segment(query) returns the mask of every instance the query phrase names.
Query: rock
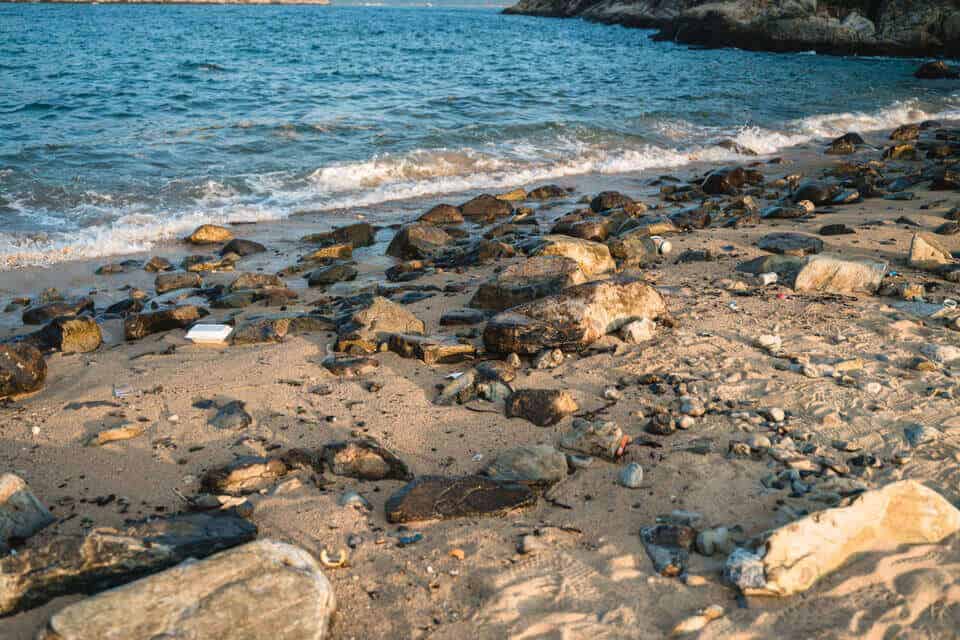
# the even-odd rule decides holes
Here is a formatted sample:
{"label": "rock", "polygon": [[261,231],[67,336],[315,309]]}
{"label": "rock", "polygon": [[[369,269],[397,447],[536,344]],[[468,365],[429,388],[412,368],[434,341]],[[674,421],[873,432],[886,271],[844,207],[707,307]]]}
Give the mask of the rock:
{"label": "rock", "polygon": [[456,225],[464,222],[464,218],[460,211],[460,209],[448,204],[438,204],[422,215],[419,219],[422,222],[437,225]]}
{"label": "rock", "polygon": [[641,528],[640,537],[657,573],[667,577],[676,577],[685,573],[689,557],[689,550],[692,545],[696,534],[692,528],[684,526],[668,524],[663,524],[654,526]]}
{"label": "rock", "polygon": [[615,269],[616,265],[607,246],[597,242],[558,235],[548,235],[543,238],[543,244],[536,249],[533,255],[542,256],[562,256],[574,260],[579,266],[584,275],[591,277],[599,275]]}
{"label": "rock", "polygon": [[281,459],[250,456],[242,456],[227,465],[208,470],[201,479],[201,487],[204,492],[213,494],[222,495],[240,496],[255,493],[271,487],[281,478],[290,473],[290,469]]}
{"label": "rock", "polygon": [[[0,553],[7,553],[11,541],[24,541],[56,520],[47,507],[40,502],[23,479],[11,473],[5,473],[0,476]],[[0,600],[4,599],[8,593],[3,584],[7,572],[3,571],[0,574]],[[0,614],[9,613],[0,606]]]}
{"label": "rock", "polygon": [[498,482],[518,483],[540,488],[549,486],[565,478],[568,472],[566,456],[551,445],[525,445],[500,452],[495,459],[482,471],[485,475]]}
{"label": "rock", "polygon": [[831,141],[827,150],[828,154],[842,155],[856,152],[857,146],[864,145],[865,141],[859,134],[851,132],[843,135]]}
{"label": "rock", "polygon": [[328,232],[310,235],[300,239],[301,241],[314,244],[331,245],[348,245],[354,249],[373,245],[375,241],[375,230],[371,224],[364,222],[360,222],[336,228]]}
{"label": "rock", "polygon": [[735,195],[739,188],[743,187],[747,180],[746,173],[742,167],[728,167],[715,170],[708,174],[701,185],[702,192],[712,195]]}
{"label": "rock", "polygon": [[41,605],[56,597],[76,593],[91,594],[124,584],[192,558],[202,558],[222,550],[253,540],[257,532],[256,527],[241,517],[229,514],[192,513],[152,519],[130,524],[122,530],[97,528],[83,535],[61,536],[42,546],[22,550],[17,554],[0,559],[0,615],[7,615]]}
{"label": "rock", "polygon": [[460,212],[465,219],[478,223],[488,223],[493,222],[499,218],[506,217],[512,214],[513,208],[509,202],[499,199],[492,195],[487,194],[483,194],[467,202],[460,206]]}
{"label": "rock", "polygon": [[175,267],[170,261],[165,258],[158,256],[153,256],[144,264],[144,270],[148,272],[160,272],[173,270]]}
{"label": "rock", "polygon": [[757,276],[767,273],[772,273],[777,274],[779,278],[786,280],[793,280],[807,261],[797,256],[781,255],[770,255],[768,256],[762,256],[738,265],[737,271],[746,273]]}
{"label": "rock", "polygon": [[484,344],[490,352],[533,354],[545,348],[582,349],[607,334],[616,331],[629,322],[646,318],[651,319],[667,317],[664,299],[655,288],[639,280],[617,279],[606,281],[598,281],[567,288],[560,294],[520,305],[489,320],[484,332]]}
{"label": "rock", "polygon": [[234,279],[228,287],[228,291],[248,290],[252,290],[272,287],[281,288],[285,287],[284,281],[279,277],[273,274],[259,273],[241,273]]}
{"label": "rock", "polygon": [[560,442],[560,447],[590,456],[613,460],[619,458],[629,440],[615,423],[601,420],[591,422],[577,417],[573,422],[571,429],[562,435]]}
{"label": "rock", "polygon": [[336,376],[344,378],[350,378],[361,377],[375,371],[380,368],[380,363],[377,359],[365,356],[356,357],[325,359],[322,364],[329,371]]}
{"label": "rock", "polygon": [[557,255],[545,255],[530,258],[522,262],[506,267],[492,280],[481,285],[469,303],[473,307],[502,311],[523,303],[559,293],[567,287],[586,282],[586,277],[578,263],[573,259]]}
{"label": "rock", "polygon": [[338,337],[337,350],[342,351],[354,349],[368,353],[376,352],[380,344],[387,341],[390,334],[424,334],[425,324],[405,308],[382,297],[364,298],[357,307],[337,322]]}
{"label": "rock", "polygon": [[237,325],[231,336],[231,343],[235,345],[243,345],[282,342],[290,332],[291,318],[287,317],[273,317],[269,318],[258,318],[247,320]]}
{"label": "rock", "polygon": [[856,234],[855,230],[844,224],[829,224],[819,228],[818,234],[824,236],[830,236]]}
{"label": "rock", "polygon": [[913,144],[907,143],[902,143],[898,144],[895,144],[885,149],[883,153],[883,158],[890,160],[917,160],[917,149]]}
{"label": "rock", "polygon": [[473,325],[483,322],[486,318],[486,314],[482,311],[474,309],[456,309],[444,312],[441,316],[439,322],[440,326],[450,326]]}
{"label": "rock", "polygon": [[[719,605],[711,605],[703,610],[695,616],[691,616],[683,620],[675,626],[671,632],[672,636],[686,635],[699,632],[710,622],[725,615],[725,611],[723,607]],[[688,586],[696,586],[690,584],[689,579],[687,582]]]}
{"label": "rock", "polygon": [[36,347],[27,344],[11,345],[0,344],[0,399],[5,399],[10,397],[37,391],[42,388],[46,378],[47,366],[42,354]]}
{"label": "rock", "polygon": [[432,476],[423,476],[414,480],[392,495],[385,504],[387,522],[394,523],[463,517],[500,515],[513,510],[533,505],[536,501],[536,496],[529,487],[515,483],[501,482],[482,476],[447,477]]}
{"label": "rock", "polygon": [[236,636],[241,629],[244,640],[322,640],[327,634],[330,618],[337,605],[332,587],[311,555],[297,547],[268,540],[259,540],[217,554],[197,562],[189,562],[66,607],[53,615],[37,640],[84,640],[93,638],[135,640],[152,640],[160,638],[189,638],[193,640],[216,640]]}
{"label": "rock", "polygon": [[920,352],[931,360],[939,364],[948,365],[960,360],[960,348],[952,345],[943,345],[931,343],[926,343],[920,347]]}
{"label": "rock", "polygon": [[806,216],[810,213],[805,207],[797,205],[773,205],[764,209],[761,213],[761,218],[766,219],[794,219]]}
{"label": "rock", "polygon": [[64,300],[50,302],[36,306],[31,306],[22,313],[22,320],[24,324],[31,325],[43,324],[55,318],[72,317],[88,312],[94,312],[94,303],[91,298],[86,297],[68,301]]}
{"label": "rock", "polygon": [[773,253],[797,256],[803,256],[820,253],[823,248],[823,241],[816,237],[799,233],[785,232],[769,233],[758,240],[757,245],[760,249]]}
{"label": "rock", "polygon": [[655,323],[647,317],[643,319],[632,321],[624,325],[620,330],[621,339],[628,344],[641,344],[653,339],[655,336]]}
{"label": "rock", "polygon": [[202,286],[202,279],[199,273],[191,272],[176,272],[172,273],[162,273],[157,276],[155,280],[155,291],[159,294],[163,294],[172,291],[191,288],[197,288]]}
{"label": "rock", "polygon": [[886,263],[869,261],[850,261],[823,255],[810,257],[795,278],[794,290],[810,292],[823,291],[842,294],[857,293],[876,294],[887,268]]}
{"label": "rock", "polygon": [[525,419],[538,426],[550,426],[558,423],[565,417],[577,411],[579,407],[569,392],[543,389],[523,389],[513,393],[507,401],[505,409],[508,418],[518,417]]}
{"label": "rock", "polygon": [[607,245],[612,256],[619,259],[642,263],[653,261],[659,256],[660,252],[656,243],[649,235],[646,228],[640,228],[607,241]]}
{"label": "rock", "polygon": [[960,171],[946,168],[935,171],[932,177],[930,188],[935,191],[952,190],[956,190],[960,189]]}
{"label": "rock", "polygon": [[388,340],[388,348],[402,357],[409,358],[418,358],[426,364],[449,363],[459,362],[473,356],[477,349],[471,344],[446,336],[424,336],[404,334],[392,334]]}
{"label": "rock", "polygon": [[934,230],[934,234],[948,236],[957,235],[960,231],[960,222],[949,221],[940,225]]}
{"label": "rock", "polygon": [[937,441],[943,437],[943,432],[935,428],[922,425],[916,425],[905,428],[904,435],[907,442],[911,447],[917,447],[923,444]]}
{"label": "rock", "polygon": [[712,556],[716,554],[729,554],[735,549],[735,542],[729,531],[725,526],[712,529],[705,529],[697,535],[696,542],[696,548],[699,553],[706,556]]}
{"label": "rock", "polygon": [[773,532],[764,544],[761,576],[756,576],[755,561],[751,561],[750,579],[735,581],[746,595],[788,596],[806,591],[819,579],[842,566],[851,556],[893,550],[904,544],[936,544],[960,530],[960,511],[936,492],[913,480],[903,480],[860,494],[849,505],[821,511],[789,524]]}
{"label": "rock", "polygon": [[233,239],[233,235],[231,231],[225,227],[209,224],[205,224],[197,228],[186,238],[187,242],[197,245],[214,244],[226,243]]}
{"label": "rock", "polygon": [[960,70],[956,70],[950,67],[943,61],[931,61],[922,64],[915,72],[914,76],[919,79],[955,79],[960,78]]}
{"label": "rock", "polygon": [[522,188],[516,188],[512,190],[504,193],[496,194],[496,198],[510,202],[522,201],[527,198],[527,192]]}
{"label": "rock", "polygon": [[527,198],[533,200],[542,200],[564,198],[570,195],[567,190],[559,186],[551,184],[538,187],[532,190],[527,194]]}
{"label": "rock", "polygon": [[410,481],[413,476],[406,464],[394,454],[372,440],[358,440],[354,441],[326,444],[323,450],[323,460],[331,472],[337,475],[363,480],[376,481],[388,479]]}
{"label": "rock", "polygon": [[644,476],[643,469],[639,463],[631,462],[621,470],[618,476],[618,480],[621,485],[627,488],[636,489],[641,488]]}
{"label": "rock", "polygon": [[531,364],[535,370],[541,370],[552,369],[560,366],[565,362],[565,357],[563,351],[559,349],[545,349],[535,356]]}
{"label": "rock", "polygon": [[242,239],[232,239],[220,250],[220,255],[224,256],[230,253],[243,257],[260,253],[266,252],[266,247],[262,244],[254,241]]}
{"label": "rock", "polygon": [[207,315],[207,311],[192,305],[183,305],[176,308],[150,312],[130,314],[124,321],[124,334],[126,340],[137,340],[154,333],[187,328],[203,317]]}
{"label": "rock", "polygon": [[91,352],[99,348],[103,341],[100,325],[92,318],[86,317],[66,317],[54,319],[39,332],[37,337],[39,342],[46,348],[51,348],[66,354]]}
{"label": "rock", "polygon": [[310,287],[326,286],[345,281],[351,281],[356,279],[359,272],[354,266],[346,263],[338,263],[312,270],[306,277]]}
{"label": "rock", "polygon": [[799,185],[798,189],[791,196],[794,203],[799,203],[805,200],[812,202],[815,206],[821,206],[831,203],[839,192],[840,188],[836,185],[813,181],[808,181]]}
{"label": "rock", "polygon": [[923,233],[916,233],[912,238],[908,260],[909,265],[916,268],[926,270],[935,270],[940,267],[950,265],[955,262],[951,252],[930,235]]}
{"label": "rock", "polygon": [[387,249],[387,255],[406,260],[413,259],[428,259],[437,257],[453,242],[453,238],[440,227],[425,223],[414,223],[403,227],[394,237]]}
{"label": "rock", "polygon": [[919,124],[904,124],[894,129],[890,134],[889,139],[897,141],[910,141],[919,138],[921,129]]}
{"label": "rock", "polygon": [[635,204],[633,199],[621,193],[614,191],[605,191],[593,198],[590,203],[591,210],[598,213],[608,211],[614,209],[620,209]]}
{"label": "rock", "polygon": [[[662,236],[680,233],[680,229],[676,225],[671,218],[657,215],[649,215],[636,218],[627,218],[616,232],[625,241],[628,233],[635,232],[641,234],[639,237],[645,236]],[[615,240],[610,243],[615,245]]]}
{"label": "rock", "polygon": [[245,405],[244,401],[235,400],[228,402],[218,409],[217,413],[209,420],[209,424],[219,429],[239,429],[244,428],[252,424],[253,420],[252,416],[245,410]]}

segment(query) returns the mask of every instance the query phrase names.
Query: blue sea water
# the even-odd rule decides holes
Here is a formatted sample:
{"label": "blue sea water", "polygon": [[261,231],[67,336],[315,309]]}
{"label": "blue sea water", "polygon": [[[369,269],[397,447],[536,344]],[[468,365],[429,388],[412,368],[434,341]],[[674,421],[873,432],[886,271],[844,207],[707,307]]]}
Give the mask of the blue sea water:
{"label": "blue sea water", "polygon": [[703,51],[648,40],[648,32],[576,21],[503,16],[494,7],[89,5],[0,4],[0,264],[13,265],[140,250],[202,222],[282,218],[296,211],[388,206],[398,201],[480,189],[496,189],[584,174],[649,171],[732,155],[715,143],[730,137],[762,153],[851,130],[862,131],[936,117],[959,117],[960,82],[920,82],[911,77],[917,60],[767,54],[728,50]]}

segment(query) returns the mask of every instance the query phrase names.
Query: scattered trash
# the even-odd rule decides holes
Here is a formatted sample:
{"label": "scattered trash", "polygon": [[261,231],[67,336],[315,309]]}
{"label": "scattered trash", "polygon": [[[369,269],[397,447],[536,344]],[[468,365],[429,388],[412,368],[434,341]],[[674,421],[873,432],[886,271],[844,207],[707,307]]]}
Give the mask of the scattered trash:
{"label": "scattered trash", "polygon": [[203,325],[199,324],[193,326],[186,335],[186,339],[190,340],[196,344],[223,344],[232,332],[234,327],[222,324],[211,324]]}
{"label": "scattered trash", "polygon": [[114,397],[119,398],[124,398],[134,394],[134,389],[131,385],[127,384],[122,384],[118,385],[113,385],[113,393]]}

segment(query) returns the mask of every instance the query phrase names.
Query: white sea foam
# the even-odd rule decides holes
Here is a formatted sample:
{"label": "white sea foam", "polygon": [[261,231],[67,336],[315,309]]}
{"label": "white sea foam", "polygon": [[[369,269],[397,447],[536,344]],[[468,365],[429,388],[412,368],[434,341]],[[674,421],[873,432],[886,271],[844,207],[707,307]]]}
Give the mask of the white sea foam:
{"label": "white sea foam", "polygon": [[[275,220],[302,209],[319,211],[372,206],[400,200],[445,196],[456,202],[458,193],[481,190],[497,190],[578,175],[634,173],[654,169],[669,169],[697,162],[724,162],[738,160],[736,153],[713,143],[726,137],[765,156],[789,147],[837,136],[849,131],[867,132],[935,118],[947,120],[960,119],[960,96],[956,96],[945,111],[927,114],[916,101],[899,102],[873,113],[836,113],[813,116],[788,123],[779,131],[747,126],[735,132],[701,127],[682,121],[666,122],[658,128],[662,138],[677,146],[638,145],[622,147],[615,142],[585,142],[568,133],[546,142],[525,140],[508,141],[487,149],[458,149],[418,150],[400,155],[386,155],[359,162],[329,165],[316,169],[304,178],[277,173],[248,176],[247,182],[254,195],[241,195],[232,187],[212,179],[199,184],[194,202],[181,210],[145,211],[118,205],[111,210],[109,197],[97,198],[97,217],[109,222],[73,230],[26,235],[0,232],[0,269],[127,253],[147,251],[160,241],[181,236],[199,224]],[[32,211],[32,216],[44,216],[44,211]]]}

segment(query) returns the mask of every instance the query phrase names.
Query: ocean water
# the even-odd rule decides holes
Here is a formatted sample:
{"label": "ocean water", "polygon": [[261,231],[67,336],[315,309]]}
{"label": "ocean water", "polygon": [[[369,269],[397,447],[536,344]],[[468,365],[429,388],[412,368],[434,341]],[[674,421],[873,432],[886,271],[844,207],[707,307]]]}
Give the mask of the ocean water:
{"label": "ocean water", "polygon": [[717,142],[731,138],[764,154],[850,130],[867,131],[930,118],[960,118],[960,82],[921,83],[912,77],[915,60],[694,50],[648,40],[648,32],[565,20],[502,16],[495,7],[445,7],[439,6],[254,6],[0,5],[0,265],[15,266],[144,250],[199,223],[280,219],[302,210],[331,211],[373,206],[389,213],[391,204],[415,198],[449,197],[472,190],[504,188],[580,175],[656,171],[697,161],[735,158]]}

